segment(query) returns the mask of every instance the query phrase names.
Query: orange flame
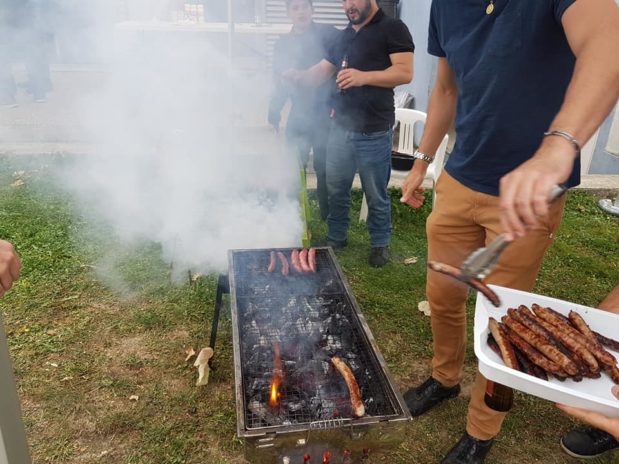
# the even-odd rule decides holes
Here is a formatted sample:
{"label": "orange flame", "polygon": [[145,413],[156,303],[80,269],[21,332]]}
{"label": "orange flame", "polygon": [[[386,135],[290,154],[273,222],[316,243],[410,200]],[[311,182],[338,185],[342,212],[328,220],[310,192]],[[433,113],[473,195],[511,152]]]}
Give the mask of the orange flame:
{"label": "orange flame", "polygon": [[270,391],[269,405],[272,407],[276,407],[279,403],[279,399],[280,395],[279,390],[279,385],[281,381],[281,380],[278,376],[274,376],[271,384]]}
{"label": "orange flame", "polygon": [[282,382],[282,377],[283,373],[282,368],[281,357],[279,343],[274,341],[272,346],[274,358],[273,363],[273,376],[270,388],[269,404],[272,408],[278,406],[279,402],[280,393],[279,392],[279,387]]}

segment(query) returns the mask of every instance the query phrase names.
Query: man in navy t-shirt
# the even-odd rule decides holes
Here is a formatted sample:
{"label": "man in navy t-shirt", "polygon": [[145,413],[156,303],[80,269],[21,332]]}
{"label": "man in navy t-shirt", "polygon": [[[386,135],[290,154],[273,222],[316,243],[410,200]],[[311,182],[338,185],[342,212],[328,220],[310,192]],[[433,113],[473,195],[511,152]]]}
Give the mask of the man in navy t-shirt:
{"label": "man in navy t-shirt", "polygon": [[[554,238],[561,219],[565,197],[548,206],[547,199],[552,186],[560,182],[572,187],[579,183],[579,150],[608,114],[619,96],[619,49],[617,7],[612,0],[587,1],[583,0],[434,0],[431,9],[428,52],[438,58],[437,80],[430,99],[427,122],[414,165],[404,184],[402,202],[418,208],[423,202],[421,182],[442,138],[455,120],[456,144],[436,187],[436,205],[427,222],[428,259],[459,267],[466,256],[505,231],[511,240],[518,237],[506,250],[487,282],[527,291],[533,286],[544,255]],[[466,348],[466,286],[430,270],[427,276],[427,296],[431,306],[434,354],[431,377],[420,386],[406,392],[405,398],[413,415],[423,414],[437,404],[459,394]],[[466,431],[459,443],[447,454],[444,463],[482,463],[506,415],[485,405],[486,380],[479,372],[471,396]]]}

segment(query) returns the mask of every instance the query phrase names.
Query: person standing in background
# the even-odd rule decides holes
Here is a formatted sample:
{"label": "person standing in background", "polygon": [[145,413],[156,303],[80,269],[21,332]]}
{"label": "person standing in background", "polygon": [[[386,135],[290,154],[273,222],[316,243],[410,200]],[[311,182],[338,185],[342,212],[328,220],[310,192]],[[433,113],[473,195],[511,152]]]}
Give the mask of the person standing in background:
{"label": "person standing in background", "polygon": [[326,219],[329,213],[326,180],[326,145],[329,129],[330,97],[334,84],[328,82],[315,88],[296,86],[281,76],[288,69],[307,69],[321,61],[341,32],[335,27],[317,23],[312,20],[313,12],[312,0],[286,0],[287,13],[293,25],[290,33],[282,36],[275,44],[273,59],[273,89],[269,105],[268,118],[269,123],[277,133],[280,127],[282,110],[287,101],[291,100],[291,107],[286,126],[286,136],[288,145],[298,156],[301,164],[306,167],[311,151],[313,155],[313,164],[317,179],[317,194],[322,220]]}
{"label": "person standing in background", "polygon": [[48,56],[48,46],[51,36],[51,27],[47,12],[52,6],[50,1],[46,3],[41,0],[1,0],[0,5],[0,105],[16,106],[15,98],[17,89],[11,67],[12,62],[24,62],[28,75],[26,90],[32,95],[35,102],[44,102],[48,92],[52,90],[52,86]]}
{"label": "person standing in background", "polygon": [[350,23],[325,59],[307,71],[292,69],[284,75],[293,82],[308,86],[320,85],[337,72],[336,84],[340,90],[334,97],[331,129],[327,149],[327,185],[329,197],[328,245],[337,248],[346,247],[350,217],[351,191],[354,175],[358,171],[368,204],[368,227],[371,249],[368,263],[374,267],[382,267],[389,262],[388,249],[391,237],[391,201],[387,190],[391,171],[392,130],[395,120],[394,87],[411,82],[413,75],[413,60],[414,44],[409,30],[402,21],[388,17],[378,6],[376,0],[343,0],[342,5]]}

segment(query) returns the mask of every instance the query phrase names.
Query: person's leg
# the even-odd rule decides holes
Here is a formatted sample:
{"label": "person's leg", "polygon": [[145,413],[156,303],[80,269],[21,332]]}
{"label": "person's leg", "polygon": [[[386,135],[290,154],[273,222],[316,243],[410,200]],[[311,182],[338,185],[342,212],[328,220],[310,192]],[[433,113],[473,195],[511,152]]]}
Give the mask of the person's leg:
{"label": "person's leg", "polygon": [[0,105],[10,105],[15,103],[16,86],[12,72],[10,54],[10,48],[8,44],[0,44]]}
{"label": "person's leg", "polygon": [[45,35],[35,29],[25,34],[27,39],[24,60],[25,65],[28,73],[29,83],[29,89],[36,101],[40,101],[45,99],[47,94],[52,88],[49,63],[47,55],[48,49]]}
{"label": "person's leg", "polygon": [[392,130],[372,133],[354,133],[353,138],[355,158],[357,162],[363,190],[366,196],[368,207],[368,217],[367,224],[371,247],[386,247],[390,244],[391,230],[391,204],[388,192],[388,185],[391,169]]}
{"label": "person's leg", "polygon": [[346,245],[349,222],[349,212],[351,200],[351,189],[354,176],[357,168],[355,162],[352,144],[350,140],[350,132],[345,130],[334,123],[331,127],[327,146],[326,175],[329,208],[328,223],[328,241],[341,246]]}
{"label": "person's leg", "polygon": [[321,217],[324,221],[327,219],[329,211],[328,202],[328,195],[326,181],[326,165],[327,143],[329,132],[329,124],[318,124],[313,134],[312,146],[313,148],[313,164],[317,180],[317,195]]}
{"label": "person's leg", "polygon": [[[507,247],[493,272],[486,279],[487,283],[498,285],[529,292],[533,287],[543,260],[545,253],[552,243],[560,224],[565,202],[565,196],[550,206],[550,214],[542,220],[539,226],[528,232],[526,236],[515,241]],[[505,414],[488,408],[484,401],[484,395],[486,388],[486,379],[478,372],[475,385],[472,392],[467,421],[467,433],[477,439],[486,440],[495,437],[500,430]],[[499,220],[500,216],[499,198],[481,194],[482,196],[477,220],[486,230],[486,244],[492,241],[496,236],[502,232]]]}
{"label": "person's leg", "polygon": [[[484,230],[475,223],[475,217],[477,206],[477,193],[461,184],[450,176],[447,172],[442,172],[436,187],[436,204],[427,221],[426,228],[428,240],[428,259],[459,267],[467,255],[484,244]],[[464,284],[442,274],[428,270],[426,288],[427,296],[431,309],[431,318],[433,342],[432,377],[445,387],[453,387],[462,380],[466,343],[466,317],[465,304],[469,288]]]}
{"label": "person's leg", "polygon": [[290,152],[299,160],[299,164],[305,169],[307,167],[307,163],[309,159],[309,154],[311,147],[310,135],[301,127],[293,121],[289,119],[286,129],[286,141]]}

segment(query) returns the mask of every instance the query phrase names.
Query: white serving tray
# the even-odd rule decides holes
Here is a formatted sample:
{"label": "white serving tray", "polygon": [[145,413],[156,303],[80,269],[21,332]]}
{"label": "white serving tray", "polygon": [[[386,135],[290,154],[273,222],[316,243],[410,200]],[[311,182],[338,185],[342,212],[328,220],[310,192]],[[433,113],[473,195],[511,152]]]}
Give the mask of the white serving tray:
{"label": "white serving tray", "polygon": [[[554,402],[598,412],[610,417],[619,417],[619,400],[612,395],[611,389],[614,384],[608,375],[603,373],[600,379],[583,379],[580,383],[568,379],[562,382],[553,378],[546,381],[506,367],[501,359],[487,344],[488,322],[490,315],[499,321],[509,308],[524,305],[530,308],[533,303],[551,308],[567,316],[570,310],[576,311],[583,316],[591,329],[611,338],[619,339],[619,315],[531,293],[490,285],[500,298],[502,304],[500,308],[496,308],[481,294],[477,293],[474,327],[474,349],[479,362],[479,370],[488,379],[538,397]],[[608,350],[612,354],[619,360],[619,352]]]}

